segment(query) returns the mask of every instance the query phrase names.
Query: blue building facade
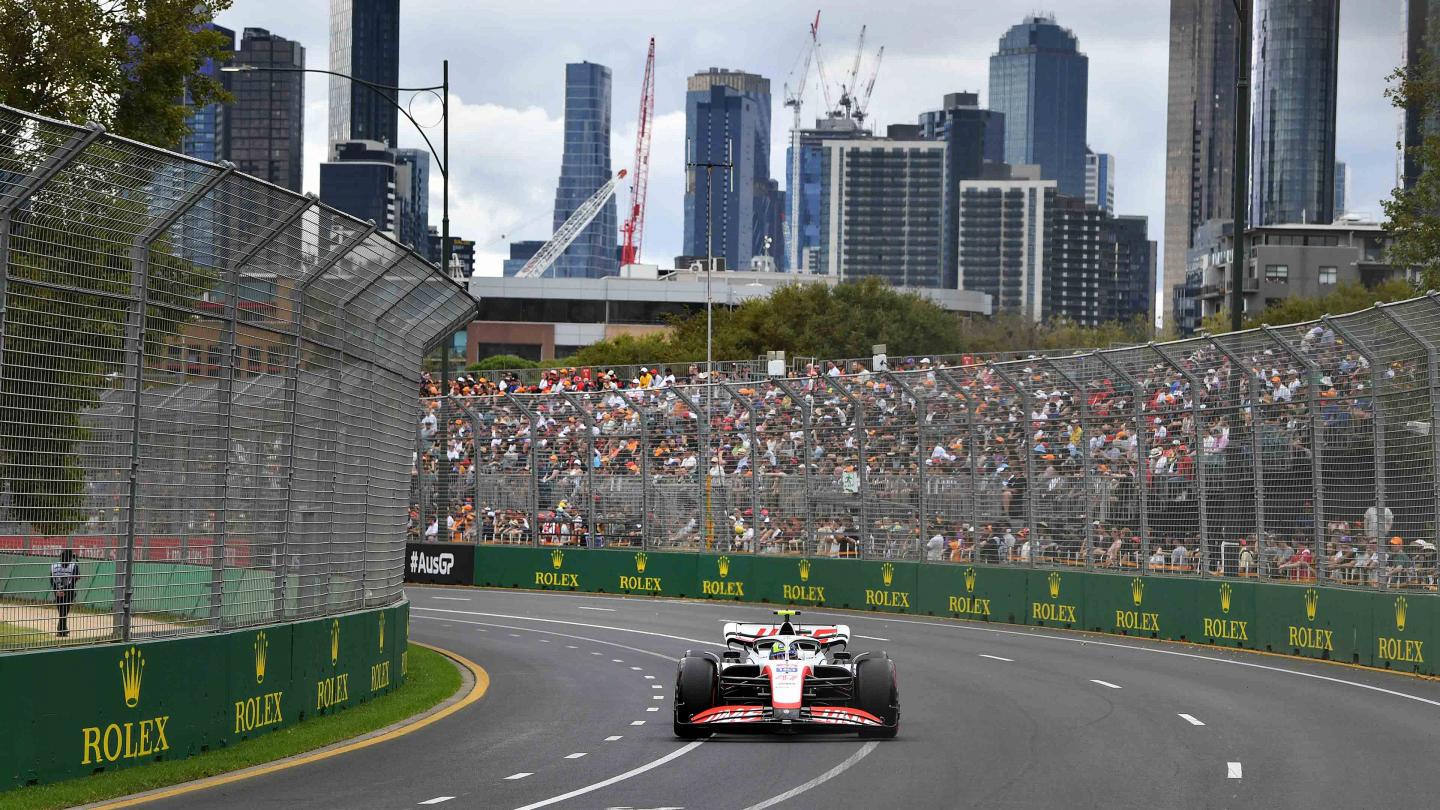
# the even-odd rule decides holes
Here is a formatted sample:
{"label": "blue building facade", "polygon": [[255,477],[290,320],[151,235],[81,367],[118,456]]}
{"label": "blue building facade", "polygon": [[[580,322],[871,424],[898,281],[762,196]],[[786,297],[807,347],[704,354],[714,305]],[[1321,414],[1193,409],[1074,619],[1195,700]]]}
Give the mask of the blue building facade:
{"label": "blue building facade", "polygon": [[1078,51],[1078,41],[1072,32],[1056,24],[1052,17],[1036,15],[1011,28],[1000,40],[998,51],[990,57],[989,84],[989,108],[1005,115],[1005,162],[1013,165],[1032,164],[1041,166],[1041,178],[1057,180],[1059,193],[1084,199],[1088,77],[1088,57]]}
{"label": "blue building facade", "polygon": [[428,210],[430,175],[430,155],[427,150],[406,148],[396,150],[396,193],[397,237],[402,243],[414,246],[417,251],[424,251],[428,241]]}
{"label": "blue building facade", "polygon": [[959,289],[958,235],[959,231],[959,185],[961,181],[980,178],[985,163],[1004,163],[1005,119],[1002,113],[979,107],[977,93],[947,93],[941,109],[922,113],[919,117],[920,134],[923,139],[944,141],[946,145],[944,176],[941,259],[942,265],[942,288]]}
{"label": "blue building facade", "polygon": [[[728,268],[748,268],[756,255],[769,255],[779,267],[784,264],[784,199],[770,175],[771,99],[769,80],[758,75],[716,68],[689,77],[686,100],[687,163],[734,163],[731,169],[688,168],[684,205],[684,254],[703,257],[707,251],[707,223],[713,227],[714,255],[723,257]],[[707,209],[707,199],[713,201],[713,212]],[[711,197],[709,183],[716,184]]]}
{"label": "blue building facade", "polygon": [[[870,137],[871,133],[850,118],[837,117],[817,119],[814,129],[801,130],[799,134],[800,163],[798,181],[794,176],[794,141],[786,149],[787,196],[785,202],[787,252],[784,269],[790,272],[816,273],[824,270],[818,266],[818,252],[821,242],[820,218],[823,203],[822,190],[823,141],[828,140],[845,140]],[[799,194],[798,209],[789,198],[789,194]],[[791,239],[795,242],[793,254],[789,249]]]}
{"label": "blue building facade", "polygon": [[[566,64],[564,132],[564,150],[554,209],[554,228],[558,230],[574,211],[611,178],[611,72],[608,67],[587,62]],[[617,274],[617,206],[613,196],[600,213],[555,262],[547,274],[554,277],[595,278]]]}
{"label": "blue building facade", "polygon": [[[329,70],[384,86],[398,86],[398,60],[400,0],[330,0],[330,45]],[[398,113],[394,93],[384,93],[333,75],[329,82],[329,144],[332,150],[338,143],[355,140],[381,141],[392,148],[396,147]]]}
{"label": "blue building facade", "polygon": [[396,164],[394,151],[381,143],[372,141],[350,141],[337,146],[333,160],[320,165],[320,198],[321,202],[364,221],[373,221],[379,230],[398,236],[398,224],[396,198]]}

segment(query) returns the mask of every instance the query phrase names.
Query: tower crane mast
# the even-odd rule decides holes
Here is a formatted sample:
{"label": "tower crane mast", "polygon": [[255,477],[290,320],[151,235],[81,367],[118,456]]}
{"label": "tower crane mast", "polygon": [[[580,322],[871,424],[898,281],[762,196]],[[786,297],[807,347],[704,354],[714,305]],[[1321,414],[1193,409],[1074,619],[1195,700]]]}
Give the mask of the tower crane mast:
{"label": "tower crane mast", "polygon": [[648,169],[654,108],[654,79],[655,39],[651,36],[642,85],[640,106],[638,118],[634,170],[632,181],[630,211],[622,227],[624,237],[621,266],[638,262],[643,239],[643,230],[648,180]]}
{"label": "tower crane mast", "polygon": [[516,274],[515,278],[530,278],[542,276],[601,211],[615,191],[617,183],[628,174],[622,169],[576,209],[551,238]]}
{"label": "tower crane mast", "polygon": [[811,63],[818,54],[818,28],[821,12],[817,10],[815,18],[810,27],[810,46],[807,51],[792,94],[787,82],[784,105],[792,109],[793,117],[791,133],[790,171],[787,183],[787,194],[789,209],[786,217],[789,272],[800,272],[800,206],[799,181],[801,161],[799,133],[802,125],[802,107]]}

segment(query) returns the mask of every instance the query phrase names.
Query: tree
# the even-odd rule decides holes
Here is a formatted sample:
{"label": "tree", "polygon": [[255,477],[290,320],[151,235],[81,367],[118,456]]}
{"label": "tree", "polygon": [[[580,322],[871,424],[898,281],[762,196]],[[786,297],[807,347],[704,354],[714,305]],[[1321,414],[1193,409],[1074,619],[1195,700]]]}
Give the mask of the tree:
{"label": "tree", "polygon": [[[1414,287],[1406,281],[1392,278],[1373,288],[1369,288],[1356,281],[1343,284],[1327,295],[1318,297],[1295,297],[1287,298],[1244,320],[1243,329],[1256,328],[1263,324],[1276,325],[1297,323],[1316,320],[1325,315],[1338,315],[1366,309],[1376,303],[1386,303],[1408,299],[1415,295]],[[1215,335],[1231,332],[1228,312],[1218,312],[1206,318],[1201,327]]]}
{"label": "tree", "polygon": [[80,123],[95,121],[114,133],[157,146],[174,149],[188,132],[186,95],[195,106],[230,99],[218,81],[199,72],[205,62],[224,58],[224,36],[202,26],[231,4],[231,0],[55,0],[0,0],[0,103],[50,117]]}
{"label": "tree", "polygon": [[1419,173],[1412,185],[1407,188],[1403,184],[1392,191],[1392,199],[1381,202],[1386,218],[1385,227],[1391,238],[1389,261],[1396,266],[1412,268],[1417,272],[1419,289],[1440,289],[1440,61],[1427,51],[1413,64],[1398,68],[1387,77],[1393,84],[1384,92],[1394,105],[1402,110],[1416,110],[1425,123],[1422,142],[1408,149],[1406,156],[1419,167]]}
{"label": "tree", "polygon": [[537,368],[539,364],[533,361],[510,354],[500,354],[486,357],[468,365],[464,368],[468,372]]}

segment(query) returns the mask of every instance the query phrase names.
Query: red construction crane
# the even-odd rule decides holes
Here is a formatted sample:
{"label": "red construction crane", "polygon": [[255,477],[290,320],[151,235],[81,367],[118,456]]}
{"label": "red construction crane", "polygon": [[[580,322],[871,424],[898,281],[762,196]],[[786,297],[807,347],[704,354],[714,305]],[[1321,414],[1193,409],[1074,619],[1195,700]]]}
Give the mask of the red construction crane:
{"label": "red construction crane", "polygon": [[638,121],[633,180],[631,188],[631,205],[629,214],[622,226],[624,237],[621,265],[632,264],[638,262],[643,238],[644,215],[648,180],[648,168],[651,139],[651,130],[654,108],[654,76],[655,42],[653,36],[650,40],[643,81]]}

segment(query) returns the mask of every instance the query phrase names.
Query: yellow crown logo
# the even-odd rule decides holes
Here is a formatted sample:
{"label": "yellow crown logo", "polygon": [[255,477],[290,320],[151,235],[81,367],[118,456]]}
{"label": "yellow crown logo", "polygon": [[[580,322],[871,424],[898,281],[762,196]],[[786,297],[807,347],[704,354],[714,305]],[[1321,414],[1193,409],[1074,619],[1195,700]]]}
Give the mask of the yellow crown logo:
{"label": "yellow crown logo", "polygon": [[122,685],[125,705],[130,708],[136,707],[139,702],[143,671],[145,665],[142,652],[132,645],[122,656],[119,665],[122,677]]}
{"label": "yellow crown logo", "polygon": [[808,581],[811,565],[810,561],[807,559],[803,559],[798,562],[799,575],[802,582]]}
{"label": "yellow crown logo", "polygon": [[883,565],[881,570],[883,583],[886,588],[890,587],[893,581],[894,572],[894,568],[893,564],[888,562]]}
{"label": "yellow crown logo", "polygon": [[559,549],[552,550],[551,557],[552,567],[557,570],[562,567],[564,555],[563,551]]}
{"label": "yellow crown logo", "polygon": [[1049,594],[1052,599],[1058,599],[1060,592],[1061,580],[1061,576],[1059,572],[1051,572],[1048,577]]}
{"label": "yellow crown logo", "polygon": [[1307,621],[1314,621],[1317,613],[1319,592],[1313,588],[1307,588],[1304,594],[1304,598],[1305,610]]}
{"label": "yellow crown logo", "polygon": [[646,569],[648,557],[645,552],[635,553],[635,562],[637,574],[643,574]]}
{"label": "yellow crown logo", "polygon": [[338,620],[332,620],[330,647],[330,655],[332,666],[338,662],[339,650],[339,638],[340,628]]}
{"label": "yellow crown logo", "polygon": [[726,556],[722,556],[717,559],[718,574],[722,579],[728,576],[730,565],[730,559]]}
{"label": "yellow crown logo", "polygon": [[1397,631],[1401,633],[1405,631],[1407,619],[1408,601],[1405,596],[1398,596],[1395,601],[1395,620]]}
{"label": "yellow crown logo", "polygon": [[1229,583],[1222,583],[1219,590],[1220,596],[1220,601],[1222,613],[1228,614],[1231,606],[1232,588]]}
{"label": "yellow crown logo", "polygon": [[256,684],[263,683],[265,677],[268,649],[268,639],[265,631],[259,631],[254,641],[254,648],[255,660],[254,658]]}
{"label": "yellow crown logo", "polygon": [[1136,607],[1141,606],[1143,599],[1143,595],[1145,584],[1143,579],[1139,577],[1132,578],[1131,589],[1131,593],[1133,602]]}
{"label": "yellow crown logo", "polygon": [[385,636],[385,619],[383,611],[378,614],[378,635],[379,651],[384,652]]}
{"label": "yellow crown logo", "polygon": [[967,593],[973,593],[975,587],[977,576],[977,571],[973,567],[965,569],[963,576],[965,589]]}

